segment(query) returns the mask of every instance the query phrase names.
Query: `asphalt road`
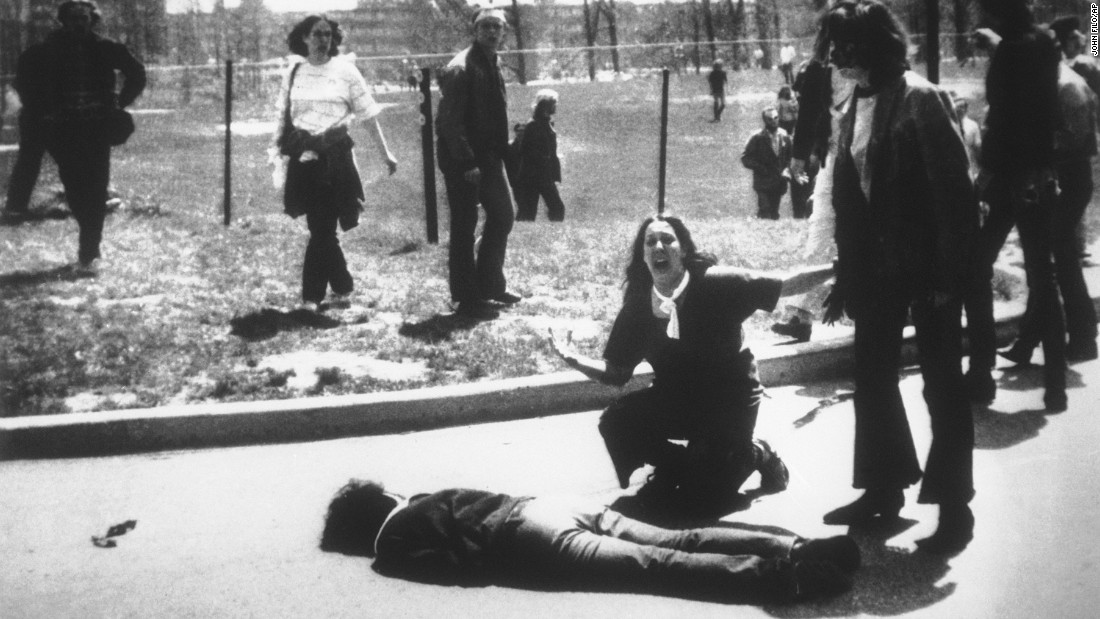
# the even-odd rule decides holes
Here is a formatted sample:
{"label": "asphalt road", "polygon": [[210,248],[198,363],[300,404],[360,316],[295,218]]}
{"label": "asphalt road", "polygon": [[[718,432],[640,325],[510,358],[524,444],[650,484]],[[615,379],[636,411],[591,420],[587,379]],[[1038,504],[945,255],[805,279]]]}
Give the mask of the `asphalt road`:
{"label": "asphalt road", "polygon": [[[294,444],[81,459],[0,461],[0,615],[7,617],[626,617],[799,617],[870,616],[938,617],[1093,617],[1100,606],[1100,550],[1097,513],[1100,463],[1100,385],[1100,361],[1072,366],[1069,412],[1049,416],[1042,411],[1039,369],[1003,372],[998,400],[977,413],[975,539],[964,553],[945,561],[914,553],[914,541],[935,529],[936,508],[915,504],[916,488],[909,490],[901,524],[891,530],[856,534],[866,559],[852,592],[822,603],[771,607],[734,606],[641,594],[531,591],[492,586],[466,589],[409,583],[376,575],[365,559],[322,553],[316,546],[328,497],[351,476],[375,476],[396,491],[416,492],[460,485],[520,494],[578,494],[610,501],[620,494],[596,430],[598,411],[406,434]],[[809,536],[837,535],[846,529],[820,524],[822,513],[857,496],[850,483],[852,409],[844,381],[771,389],[762,409],[758,434],[769,439],[792,468],[792,482],[787,492],[762,498],[726,519],[781,526]],[[919,375],[906,374],[902,387],[922,453],[929,439]],[[129,519],[137,523],[113,548],[98,548],[90,539]]]}

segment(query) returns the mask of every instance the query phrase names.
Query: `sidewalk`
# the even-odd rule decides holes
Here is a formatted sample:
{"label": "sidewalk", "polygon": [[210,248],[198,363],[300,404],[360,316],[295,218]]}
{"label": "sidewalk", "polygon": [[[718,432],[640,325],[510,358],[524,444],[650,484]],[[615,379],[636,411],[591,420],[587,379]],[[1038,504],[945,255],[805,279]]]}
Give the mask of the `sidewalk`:
{"label": "sidewalk", "polygon": [[[269,401],[207,404],[88,413],[77,413],[0,419],[0,459],[84,456],[189,448],[278,443],[397,433],[488,422],[522,419],[605,407],[621,391],[589,381],[578,372],[570,371],[538,376],[396,392]],[[831,339],[797,344],[755,348],[763,384],[770,388],[850,375],[850,334]],[[1007,345],[1015,336],[1023,305],[1020,301],[1012,305],[998,305],[997,328],[999,346]],[[1100,305],[1100,267],[1085,268],[1086,279],[1096,303]],[[902,363],[911,363],[916,359],[912,327],[907,329]],[[653,376],[643,364],[626,389],[635,389],[648,384]]]}

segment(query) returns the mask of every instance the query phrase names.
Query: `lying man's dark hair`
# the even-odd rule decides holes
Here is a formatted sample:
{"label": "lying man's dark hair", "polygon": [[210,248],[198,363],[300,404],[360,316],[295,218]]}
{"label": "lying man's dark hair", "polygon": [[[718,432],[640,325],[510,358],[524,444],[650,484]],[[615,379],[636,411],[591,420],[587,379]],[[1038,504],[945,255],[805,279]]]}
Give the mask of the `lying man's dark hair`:
{"label": "lying man's dark hair", "polygon": [[375,539],[386,518],[398,504],[397,499],[384,493],[384,485],[370,480],[352,479],[340,489],[330,503],[320,544],[322,550],[350,555],[372,557],[375,553],[374,547]]}

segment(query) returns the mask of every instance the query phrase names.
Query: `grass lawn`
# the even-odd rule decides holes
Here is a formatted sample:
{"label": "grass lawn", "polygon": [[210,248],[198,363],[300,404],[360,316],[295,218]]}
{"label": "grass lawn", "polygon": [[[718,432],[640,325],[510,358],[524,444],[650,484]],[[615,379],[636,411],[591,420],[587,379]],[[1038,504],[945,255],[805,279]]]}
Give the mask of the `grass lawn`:
{"label": "grass lawn", "polygon": [[[656,207],[660,81],[641,78],[617,82],[561,84],[558,126],[567,222],[518,223],[511,235],[506,270],[510,288],[528,298],[494,322],[458,325],[439,318],[449,308],[446,261],[448,211],[440,177],[440,245],[426,244],[417,99],[414,93],[395,92],[377,95],[388,107],[380,121],[401,166],[396,176],[384,178],[368,147],[356,149],[367,185],[368,207],[359,227],[340,236],[357,286],[352,308],[328,311],[319,320],[293,311],[299,300],[301,262],[307,237],[304,221],[285,217],[265,160],[269,136],[246,131],[234,139],[232,224],[222,226],[222,112],[216,104],[138,115],[138,131],[127,145],[114,151],[112,183],[124,204],[106,220],[101,271],[95,278],[78,277],[67,267],[76,257],[76,224],[69,219],[48,219],[0,229],[0,416],[155,406],[171,403],[264,399],[388,390],[536,374],[564,369],[542,340],[548,325],[572,329],[581,348],[598,357],[620,302],[622,271],[636,225]],[[774,99],[778,72],[734,72],[724,122],[712,125],[704,76],[673,77],[669,118],[667,200],[672,210],[686,218],[700,246],[717,254],[723,263],[761,269],[782,269],[798,265],[805,222],[793,221],[785,199],[782,221],[757,221],[750,174],[738,162],[744,142],[759,128],[759,110]],[[511,84],[508,90],[511,122],[526,120],[537,86]],[[244,128],[275,119],[271,102],[241,101],[235,119]],[[745,326],[759,346],[775,339],[766,329],[774,317],[757,313]],[[56,170],[47,159],[38,199],[46,201],[57,184]],[[947,76],[962,89],[980,85],[975,75]],[[0,153],[0,178],[6,179],[15,156]],[[311,356],[307,370],[294,363],[293,355]]]}

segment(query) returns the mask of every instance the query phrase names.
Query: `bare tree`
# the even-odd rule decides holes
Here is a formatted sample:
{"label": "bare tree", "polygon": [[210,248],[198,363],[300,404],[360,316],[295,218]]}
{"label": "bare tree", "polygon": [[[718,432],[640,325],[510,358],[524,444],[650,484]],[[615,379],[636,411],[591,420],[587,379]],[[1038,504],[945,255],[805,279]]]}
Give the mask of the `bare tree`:
{"label": "bare tree", "polygon": [[710,0],[702,0],[703,24],[706,32],[707,40],[709,44],[712,63],[717,57],[717,51],[715,43],[715,31],[713,21],[713,17]]}
{"label": "bare tree", "polygon": [[521,11],[517,0],[512,0],[512,17],[516,40],[517,58],[517,79],[522,84],[526,84],[526,60],[523,52],[525,51],[523,24],[521,20]]}
{"label": "bare tree", "polygon": [[595,81],[596,72],[595,51],[592,49],[596,42],[600,13],[598,10],[593,11],[590,7],[589,0],[583,0],[583,14],[586,45],[586,52],[590,81]]}

